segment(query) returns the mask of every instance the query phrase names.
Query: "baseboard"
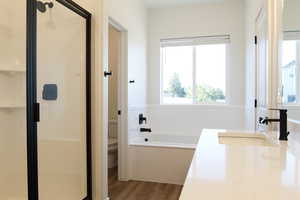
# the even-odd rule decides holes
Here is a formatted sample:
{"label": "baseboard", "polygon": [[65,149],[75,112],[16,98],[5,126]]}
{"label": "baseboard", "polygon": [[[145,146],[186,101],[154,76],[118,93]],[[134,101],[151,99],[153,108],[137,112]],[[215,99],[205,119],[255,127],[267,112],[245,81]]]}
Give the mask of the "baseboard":
{"label": "baseboard", "polygon": [[155,183],[170,184],[183,186],[184,185],[184,181],[180,181],[168,180],[152,179],[148,179],[135,177],[136,178],[132,178],[129,180],[135,181],[150,182]]}
{"label": "baseboard", "polygon": [[119,178],[119,181],[128,182],[130,180],[127,178]]}

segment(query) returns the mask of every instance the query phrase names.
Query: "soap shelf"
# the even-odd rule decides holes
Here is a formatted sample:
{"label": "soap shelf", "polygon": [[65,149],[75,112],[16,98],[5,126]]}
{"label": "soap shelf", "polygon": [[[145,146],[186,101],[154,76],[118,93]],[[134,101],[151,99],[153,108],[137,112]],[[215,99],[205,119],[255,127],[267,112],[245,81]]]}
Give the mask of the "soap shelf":
{"label": "soap shelf", "polygon": [[15,105],[0,105],[0,109],[22,109],[26,107],[25,105],[20,105],[22,104],[18,105],[17,104]]}
{"label": "soap shelf", "polygon": [[26,106],[24,105],[19,104],[21,105],[0,105],[0,114],[1,112],[8,113],[12,113],[16,111],[23,110],[25,109],[26,112]]}
{"label": "soap shelf", "polygon": [[11,74],[22,73],[26,73],[26,69],[24,68],[10,68],[12,69],[6,68],[7,69],[3,68],[0,68],[0,73]]}

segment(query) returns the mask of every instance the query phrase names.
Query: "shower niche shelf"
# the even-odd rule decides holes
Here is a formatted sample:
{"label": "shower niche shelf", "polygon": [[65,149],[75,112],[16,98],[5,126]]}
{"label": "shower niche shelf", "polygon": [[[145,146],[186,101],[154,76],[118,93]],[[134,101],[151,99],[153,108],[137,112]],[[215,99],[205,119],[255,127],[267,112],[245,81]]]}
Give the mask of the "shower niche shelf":
{"label": "shower niche shelf", "polygon": [[12,105],[14,104],[8,105],[9,104],[5,105],[0,105],[0,110],[8,110],[19,109],[23,109],[27,106],[20,104],[19,106],[18,104]]}
{"label": "shower niche shelf", "polygon": [[3,68],[5,67],[1,68],[0,66],[0,73],[11,74],[24,73],[26,72],[26,68],[25,67],[15,68]]}

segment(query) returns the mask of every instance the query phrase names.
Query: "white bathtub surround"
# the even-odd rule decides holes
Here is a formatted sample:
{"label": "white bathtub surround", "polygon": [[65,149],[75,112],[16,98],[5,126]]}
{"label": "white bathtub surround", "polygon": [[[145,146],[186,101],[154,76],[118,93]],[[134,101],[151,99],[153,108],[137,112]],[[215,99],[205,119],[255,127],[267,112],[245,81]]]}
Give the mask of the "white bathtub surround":
{"label": "white bathtub surround", "polygon": [[140,146],[144,146],[149,147],[149,146],[156,147],[170,147],[188,149],[194,149],[196,148],[199,137],[197,136],[189,136],[175,135],[164,133],[158,133],[152,132],[154,133],[145,133],[141,134],[137,137],[134,138],[130,140],[130,145]]}
{"label": "white bathtub surround", "polygon": [[[147,115],[147,107],[142,105],[137,105],[135,106],[129,106],[128,111],[128,137],[129,139],[134,138],[138,136],[139,136],[139,130],[141,127],[148,126],[150,127],[149,122],[149,118]],[[139,114],[145,114],[143,115],[147,117],[147,124],[139,125]]]}
{"label": "white bathtub surround", "polygon": [[[288,142],[284,142],[277,139],[278,133],[270,133],[263,135],[254,136],[258,142],[254,142],[250,139],[232,137],[231,144],[225,141],[220,142],[219,132],[224,132],[231,135],[233,131],[207,130],[203,130],[183,189],[180,200],[197,200],[200,198],[212,200],[255,200],[296,200],[300,199],[300,178],[299,174],[300,154],[299,148],[300,142],[293,138],[298,134],[294,132],[290,134]],[[240,144],[240,142],[232,144],[236,140],[252,141],[251,143]],[[249,135],[245,131],[238,134]]]}
{"label": "white bathtub surround", "polygon": [[[130,179],[133,180],[146,181],[164,183],[177,184],[182,185],[184,181],[193,156],[194,151],[199,137],[187,136],[174,136],[164,134],[164,135],[157,134],[153,134],[142,134],[138,137],[135,138],[130,141],[129,152],[129,158],[130,162],[129,167]],[[147,142],[144,140],[147,139]]]}
{"label": "white bathtub surround", "polygon": [[240,117],[244,115],[244,106],[220,105],[147,105],[147,114],[149,126],[151,127],[154,132],[159,132],[172,133],[172,135],[179,135],[184,136],[188,135],[199,136],[203,128],[224,129],[235,129],[244,130],[244,117]]}

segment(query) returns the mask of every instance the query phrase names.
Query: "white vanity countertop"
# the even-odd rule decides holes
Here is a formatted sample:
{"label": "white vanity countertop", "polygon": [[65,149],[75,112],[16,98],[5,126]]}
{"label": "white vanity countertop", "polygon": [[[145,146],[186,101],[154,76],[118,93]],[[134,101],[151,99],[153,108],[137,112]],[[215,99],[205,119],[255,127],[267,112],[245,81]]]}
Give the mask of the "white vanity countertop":
{"label": "white vanity countertop", "polygon": [[289,142],[280,142],[275,138],[274,133],[270,133],[278,144],[273,146],[257,146],[229,145],[219,144],[218,132],[227,132],[223,130],[203,130],[188,173],[183,189],[180,200],[274,200],[300,200],[300,143],[293,139],[293,132],[289,137]]}

